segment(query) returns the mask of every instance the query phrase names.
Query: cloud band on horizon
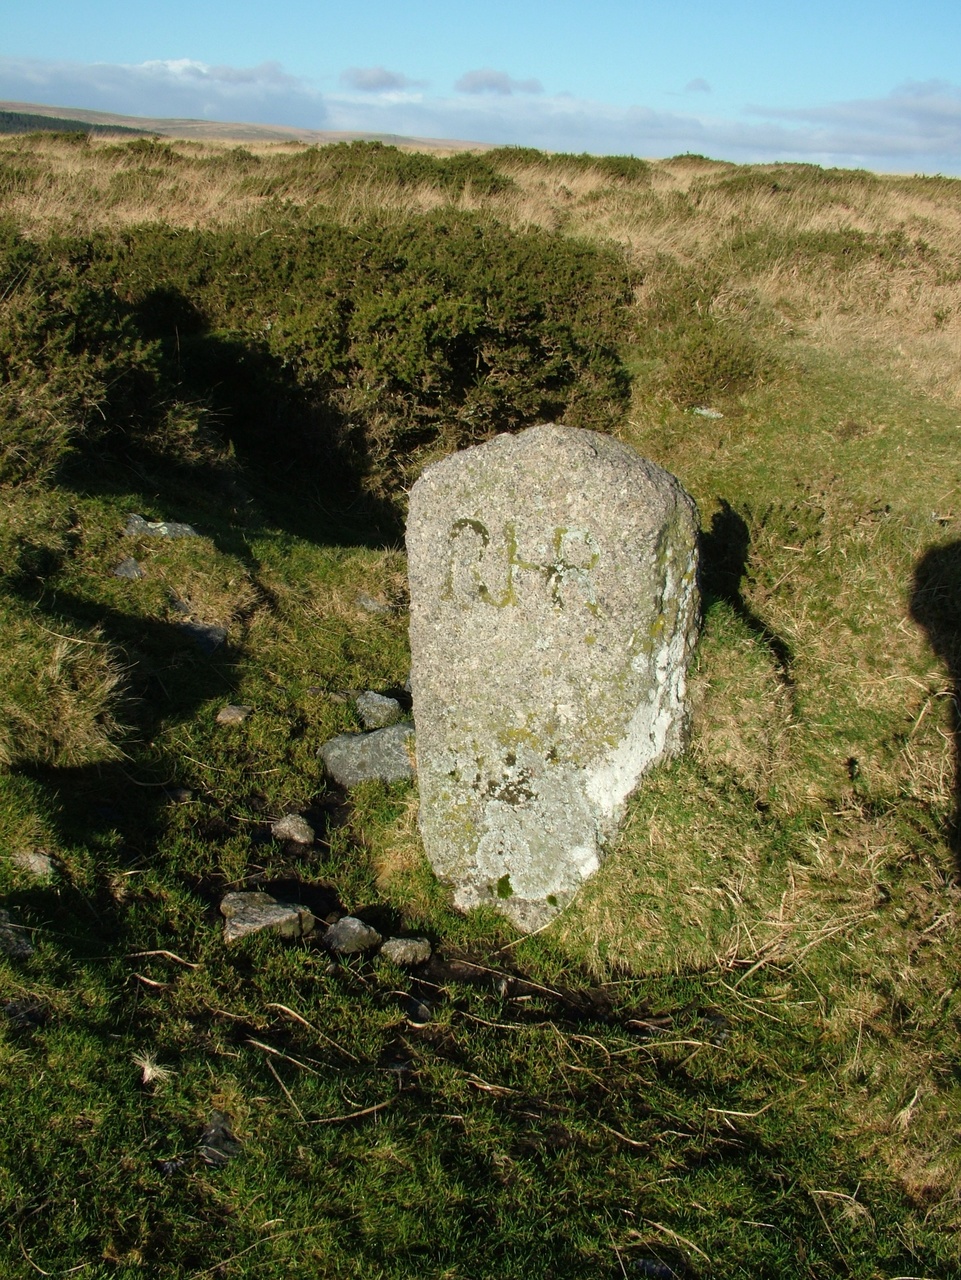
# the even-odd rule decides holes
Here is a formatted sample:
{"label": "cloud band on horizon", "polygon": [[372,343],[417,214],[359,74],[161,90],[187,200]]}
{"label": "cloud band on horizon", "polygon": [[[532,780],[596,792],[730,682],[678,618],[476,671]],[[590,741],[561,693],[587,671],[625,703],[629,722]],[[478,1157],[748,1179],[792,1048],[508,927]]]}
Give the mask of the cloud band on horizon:
{"label": "cloud band on horizon", "polygon": [[799,160],[837,166],[961,174],[961,87],[941,81],[905,84],[882,98],[799,107],[748,105],[736,118],[718,118],[703,113],[659,111],[643,106],[621,106],[545,91],[536,80],[518,80],[488,67],[463,75],[454,94],[426,94],[424,83],[383,67],[345,69],[340,79],[345,91],[326,93],[272,61],[249,67],[211,66],[192,59],[158,59],[135,65],[99,63],[93,64],[0,57],[0,96],[8,100],[142,116],[205,119],[536,146],[550,150],[661,156],[691,151],[739,162]]}

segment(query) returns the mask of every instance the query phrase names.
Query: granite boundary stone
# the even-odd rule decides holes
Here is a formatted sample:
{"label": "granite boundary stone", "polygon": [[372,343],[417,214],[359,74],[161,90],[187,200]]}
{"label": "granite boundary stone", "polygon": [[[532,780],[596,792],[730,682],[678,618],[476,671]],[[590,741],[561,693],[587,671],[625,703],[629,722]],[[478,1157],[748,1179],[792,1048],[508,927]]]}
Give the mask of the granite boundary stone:
{"label": "granite boundary stone", "polygon": [[627,797],[652,763],[681,749],[686,732],[685,676],[699,626],[696,507],[675,478],[612,437],[549,423],[450,455],[425,470],[411,491],[407,532],[411,608],[412,696],[416,724],[421,835],[435,872],[453,885],[457,907],[493,904],[525,930],[540,927],[562,909],[597,867],[622,815]]}

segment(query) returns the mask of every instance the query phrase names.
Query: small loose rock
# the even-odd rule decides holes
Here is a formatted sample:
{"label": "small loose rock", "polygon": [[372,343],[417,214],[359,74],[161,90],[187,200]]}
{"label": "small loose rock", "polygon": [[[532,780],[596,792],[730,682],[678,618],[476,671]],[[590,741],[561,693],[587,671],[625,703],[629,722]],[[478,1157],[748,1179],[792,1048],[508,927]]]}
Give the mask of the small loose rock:
{"label": "small loose rock", "polygon": [[13,864],[39,881],[48,882],[54,879],[57,870],[58,864],[52,857],[38,850],[14,852],[10,857]]}
{"label": "small loose rock", "polygon": [[24,927],[18,924],[9,911],[0,909],[0,951],[14,959],[25,959],[33,954],[34,948]]}
{"label": "small loose rock", "polygon": [[341,918],[327,930],[324,941],[327,948],[339,954],[351,954],[373,949],[381,943],[381,935],[374,929],[355,917],[347,915]]}
{"label": "small loose rock", "polygon": [[169,521],[149,521],[138,514],[132,513],[128,516],[123,536],[131,537],[150,536],[174,539],[200,536],[192,526],[186,523]]}
{"label": "small loose rock", "polygon": [[286,816],[271,824],[271,833],[275,839],[289,841],[303,845],[310,845],[314,842],[315,836],[314,830],[302,815],[294,813]]}
{"label": "small loose rock", "polygon": [[221,626],[189,622],[183,622],[178,624],[182,632],[190,637],[202,651],[208,656],[214,653],[225,641],[227,637],[227,629]]}
{"label": "small loose rock", "polygon": [[369,733],[339,735],[323,744],[318,752],[324,763],[327,772],[336,783],[349,788],[363,781],[380,780],[389,783],[412,779],[413,769],[409,750],[413,737],[413,728],[408,721]]}
{"label": "small loose rock", "polygon": [[131,557],[126,557],[114,568],[113,573],[118,578],[130,580],[138,580],[146,576],[144,571],[135,558]]}
{"label": "small loose rock", "polygon": [[221,708],[216,717],[216,723],[222,725],[234,725],[243,723],[254,709],[250,706],[237,704],[228,704]]}
{"label": "small loose rock", "polygon": [[380,955],[398,966],[405,967],[413,966],[427,962],[431,956],[431,946],[426,938],[392,938],[385,941],[381,948]]}
{"label": "small loose rock", "polygon": [[383,603],[364,593],[360,593],[356,598],[356,602],[359,607],[365,611],[372,614],[385,614],[390,612],[390,607]]}
{"label": "small loose rock", "polygon": [[221,913],[225,916],[224,941],[230,943],[251,933],[269,929],[286,938],[300,938],[314,930],[315,919],[311,911],[299,904],[279,901],[265,892],[251,891],[247,892],[234,892],[227,894],[220,904]]}
{"label": "small loose rock", "polygon": [[386,727],[400,719],[402,712],[401,704],[395,699],[367,689],[357,697],[355,705],[365,730],[374,730]]}

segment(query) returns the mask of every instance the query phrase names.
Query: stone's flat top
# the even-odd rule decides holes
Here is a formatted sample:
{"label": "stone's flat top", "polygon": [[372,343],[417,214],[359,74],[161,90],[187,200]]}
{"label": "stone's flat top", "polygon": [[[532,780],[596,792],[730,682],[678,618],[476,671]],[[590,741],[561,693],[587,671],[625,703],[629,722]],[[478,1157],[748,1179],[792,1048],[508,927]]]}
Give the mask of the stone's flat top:
{"label": "stone's flat top", "polygon": [[678,747],[684,724],[684,672],[697,630],[696,508],[675,477],[609,436],[550,423],[453,454],[426,469],[411,491],[407,536],[411,598],[412,691],[417,729],[421,832],[435,870],[454,881],[460,906],[488,899],[527,927],[560,908],[599,863],[602,841],[614,831],[626,797],[655,758]]}
{"label": "stone's flat top", "polygon": [[365,690],[356,697],[357,710],[365,729],[372,730],[385,727],[399,719],[402,714],[401,704],[394,698],[383,695],[371,690]]}
{"label": "stone's flat top", "polygon": [[143,536],[174,538],[192,538],[200,536],[192,526],[186,523],[171,521],[149,521],[139,514],[133,513],[128,515],[123,534],[128,537],[138,537]]}
{"label": "stone's flat top", "polygon": [[286,938],[298,938],[309,934],[314,928],[315,918],[307,908],[299,904],[279,901],[267,893],[260,891],[239,891],[226,894],[221,902],[220,909],[225,918],[224,940],[229,943],[254,932],[269,929]]}
{"label": "stone's flat top", "polygon": [[399,723],[368,733],[341,734],[323,744],[318,753],[322,759],[327,772],[340,786],[351,787],[368,780],[380,780],[388,783],[410,780],[414,774],[409,747],[414,733],[411,723]]}
{"label": "stone's flat top", "polygon": [[327,948],[339,954],[352,954],[372,949],[381,943],[381,936],[379,932],[356,917],[347,915],[342,917],[329,927],[324,937],[324,943]]}
{"label": "stone's flat top", "polygon": [[311,845],[315,840],[315,831],[303,816],[293,812],[272,823],[271,828],[271,833],[277,840],[284,840],[303,845]]}
{"label": "stone's flat top", "polygon": [[432,950],[430,943],[426,938],[420,937],[411,938],[401,937],[394,937],[384,942],[380,950],[381,956],[400,966],[412,966],[425,963],[431,958]]}

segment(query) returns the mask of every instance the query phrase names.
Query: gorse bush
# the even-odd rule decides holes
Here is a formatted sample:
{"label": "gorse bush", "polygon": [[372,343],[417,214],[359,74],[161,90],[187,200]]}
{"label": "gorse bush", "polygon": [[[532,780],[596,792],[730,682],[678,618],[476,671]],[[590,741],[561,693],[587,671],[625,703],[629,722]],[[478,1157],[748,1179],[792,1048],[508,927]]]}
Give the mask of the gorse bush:
{"label": "gorse bush", "polygon": [[667,256],[656,259],[645,281],[645,302],[639,333],[638,349],[650,361],[652,390],[684,409],[716,399],[735,396],[762,384],[776,373],[779,364],[759,334],[754,297],[750,294],[733,306],[725,276],[717,269],[701,265],[688,267]]}
{"label": "gorse bush", "polygon": [[80,240],[55,237],[37,245],[8,228],[0,239],[0,407],[6,428],[0,466],[6,480],[47,473],[71,448],[148,446],[158,452],[183,452],[185,432],[200,439],[212,420],[247,445],[269,438],[290,448],[347,448],[357,464],[379,473],[412,465],[425,445],[451,448],[551,417],[602,427],[615,423],[627,397],[627,380],[618,355],[631,299],[631,277],[617,252],[562,240],[540,231],[519,234],[477,216],[447,212],[395,222],[373,222],[358,228],[281,216],[268,233],[239,229],[180,231],[156,225]]}
{"label": "gorse bush", "polygon": [[[489,196],[506,192],[514,185],[510,177],[498,171],[486,156],[465,152],[444,158],[422,153],[407,153],[379,142],[351,142],[310,149],[275,158],[268,174],[260,173],[250,176],[248,189],[262,196],[284,196],[305,190],[332,191],[357,186],[369,188],[432,186],[449,195],[459,195],[468,187],[474,196]],[[134,144],[128,143],[125,148],[132,150]]]}

